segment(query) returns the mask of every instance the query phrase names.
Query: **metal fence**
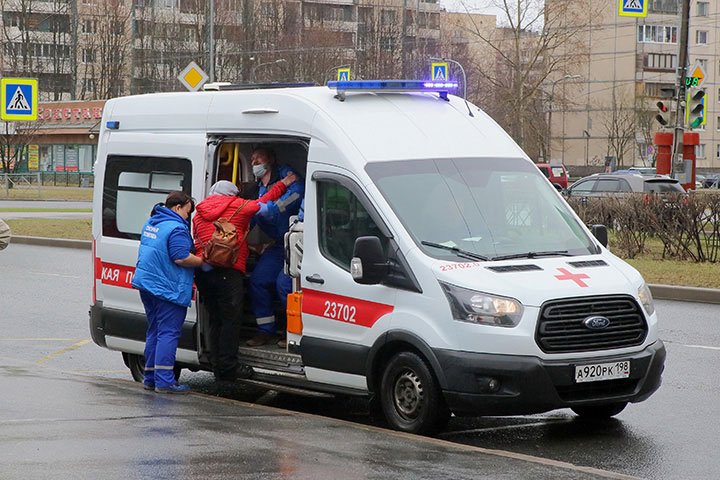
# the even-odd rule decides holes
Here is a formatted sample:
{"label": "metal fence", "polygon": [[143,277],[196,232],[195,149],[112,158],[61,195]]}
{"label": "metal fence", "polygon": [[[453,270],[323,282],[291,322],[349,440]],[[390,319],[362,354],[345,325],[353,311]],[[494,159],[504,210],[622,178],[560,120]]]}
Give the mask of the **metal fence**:
{"label": "metal fence", "polygon": [[94,187],[94,176],[92,172],[30,172],[28,173],[0,173],[0,188],[5,189],[6,195],[11,188],[37,188],[45,186],[90,187]]}

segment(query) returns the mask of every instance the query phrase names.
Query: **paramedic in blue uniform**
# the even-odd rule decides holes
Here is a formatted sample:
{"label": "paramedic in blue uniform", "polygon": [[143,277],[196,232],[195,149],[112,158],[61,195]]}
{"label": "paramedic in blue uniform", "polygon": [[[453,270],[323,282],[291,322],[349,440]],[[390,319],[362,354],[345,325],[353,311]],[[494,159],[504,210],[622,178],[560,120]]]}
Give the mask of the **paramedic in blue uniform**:
{"label": "paramedic in blue uniform", "polygon": [[[278,296],[284,308],[286,308],[288,294],[292,292],[292,280],[283,272],[284,258],[284,234],[288,232],[290,216],[297,215],[304,195],[304,181],[297,181],[289,185],[285,193],[278,200],[260,204],[261,208],[252,220],[272,239],[272,243],[255,250],[260,254],[250,279],[250,288],[253,310],[259,330],[258,334],[246,342],[250,346],[258,346],[277,341],[279,346],[284,347],[284,340],[279,341],[275,333],[276,328],[273,305],[274,297]],[[298,174],[288,165],[277,164],[274,152],[270,149],[262,147],[254,150],[251,156],[251,161],[254,175],[259,181],[259,196],[266,194],[274,184],[290,173]]]}
{"label": "paramedic in blue uniform", "polygon": [[176,383],[174,369],[177,347],[188,308],[192,297],[194,269],[202,265],[202,259],[193,254],[193,243],[189,228],[189,219],[194,209],[194,200],[186,192],[176,191],[169,194],[164,204],[158,204],[153,208],[150,219],[143,225],[136,269],[131,285],[138,290],[149,322],[146,335],[144,388],[160,393],[187,393],[190,387]]}

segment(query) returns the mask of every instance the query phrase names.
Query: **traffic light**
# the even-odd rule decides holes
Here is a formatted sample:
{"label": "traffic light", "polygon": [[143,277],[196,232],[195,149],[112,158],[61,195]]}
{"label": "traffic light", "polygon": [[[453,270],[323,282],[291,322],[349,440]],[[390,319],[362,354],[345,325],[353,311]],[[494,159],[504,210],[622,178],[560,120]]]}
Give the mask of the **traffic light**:
{"label": "traffic light", "polygon": [[698,88],[690,88],[688,92],[687,107],[687,122],[692,129],[706,123],[705,91]]}
{"label": "traffic light", "polygon": [[659,100],[656,105],[659,111],[655,118],[662,126],[666,126],[670,120],[670,111],[667,104]]}

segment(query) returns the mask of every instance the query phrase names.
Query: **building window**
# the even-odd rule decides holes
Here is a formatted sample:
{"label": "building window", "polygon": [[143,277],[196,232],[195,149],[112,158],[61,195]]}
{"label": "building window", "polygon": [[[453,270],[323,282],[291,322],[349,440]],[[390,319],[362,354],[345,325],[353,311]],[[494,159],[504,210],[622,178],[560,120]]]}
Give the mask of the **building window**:
{"label": "building window", "polygon": [[383,50],[389,51],[393,51],[395,46],[395,39],[391,37],[381,37],[380,42],[380,48]]}
{"label": "building window", "polygon": [[645,60],[645,69],[671,70],[675,70],[677,63],[677,55],[673,54],[667,54],[651,53],[646,55]]}
{"label": "building window", "polygon": [[703,45],[707,44],[708,35],[708,31],[703,31],[699,30],[697,31],[696,32],[696,44],[699,45]]}
{"label": "building window", "polygon": [[393,10],[382,10],[381,13],[381,23],[384,25],[394,25],[396,22],[396,12]]}
{"label": "building window", "polygon": [[678,0],[646,0],[646,3],[648,3],[648,13],[653,13],[678,14],[678,10],[679,4]]}
{"label": "building window", "polygon": [[81,27],[82,33],[89,34],[93,34],[97,33],[97,30],[98,24],[97,20],[84,20],[82,23]]}
{"label": "building window", "polygon": [[720,144],[718,144],[717,147],[716,158],[720,159]]}
{"label": "building window", "polygon": [[638,42],[643,43],[658,43],[677,44],[677,34],[678,28],[674,26],[652,25],[638,25]]}
{"label": "building window", "polygon": [[702,67],[704,71],[707,71],[707,59],[697,59],[698,64]]}
{"label": "building window", "polygon": [[700,145],[696,145],[695,148],[695,157],[700,158],[705,158],[705,145],[706,144],[702,143]]}
{"label": "building window", "polygon": [[697,16],[701,17],[705,17],[709,15],[709,2],[697,2]]}
{"label": "building window", "polygon": [[675,88],[674,84],[668,83],[655,83],[649,82],[645,84],[645,96],[653,98],[674,98],[675,94]]}
{"label": "building window", "polygon": [[84,92],[89,93],[94,93],[96,90],[96,79],[92,78],[84,78],[82,81],[82,88]]}
{"label": "building window", "polygon": [[94,49],[90,48],[85,48],[84,50],[83,48],[82,62],[85,63],[94,63],[95,61],[95,53]]}

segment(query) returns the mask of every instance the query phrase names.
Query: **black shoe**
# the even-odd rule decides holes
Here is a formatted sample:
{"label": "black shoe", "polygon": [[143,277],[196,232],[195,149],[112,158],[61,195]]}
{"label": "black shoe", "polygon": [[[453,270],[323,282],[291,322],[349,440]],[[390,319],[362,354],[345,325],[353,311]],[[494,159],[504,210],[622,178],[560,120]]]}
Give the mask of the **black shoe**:
{"label": "black shoe", "polygon": [[246,379],[250,378],[254,375],[254,371],[253,368],[248,365],[244,364],[239,364],[239,365],[236,371],[236,375],[238,379]]}

